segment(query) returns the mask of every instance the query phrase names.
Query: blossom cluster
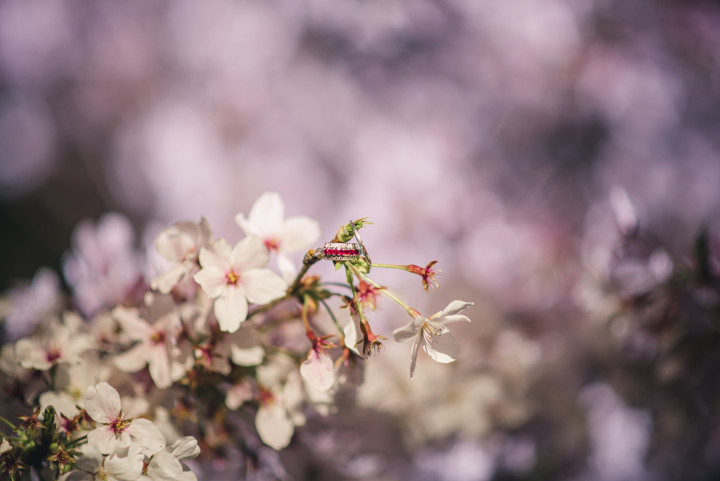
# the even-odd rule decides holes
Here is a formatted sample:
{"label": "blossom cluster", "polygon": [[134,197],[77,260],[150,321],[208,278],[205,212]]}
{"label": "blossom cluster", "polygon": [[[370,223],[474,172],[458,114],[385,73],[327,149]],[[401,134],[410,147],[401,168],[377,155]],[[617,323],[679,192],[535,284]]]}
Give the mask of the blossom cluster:
{"label": "blossom cluster", "polygon": [[[397,342],[412,340],[410,378],[414,375],[420,347],[434,360],[443,364],[457,360],[460,351],[446,324],[471,320],[462,313],[473,303],[453,300],[445,309],[426,317],[369,276],[372,268],[392,268],[418,275],[425,290],[437,285],[434,261],[425,266],[372,263],[358,232],[369,223],[363,218],[341,226],[330,243],[334,246],[356,246],[333,258],[324,247],[315,247],[320,240],[319,223],[305,216],[285,218],[283,201],[277,193],[265,193],[255,202],[247,217],[239,213],[235,220],[246,236],[234,243],[214,237],[209,221],[179,222],[158,233],[154,244],[164,266],[157,276],[145,280],[133,255],[118,255],[132,264],[124,269],[98,268],[115,259],[102,253],[102,244],[86,223],[65,269],[75,275],[72,306],[53,301],[54,308],[40,309],[26,328],[27,335],[3,346],[0,359],[3,385],[20,405],[38,407],[20,428],[12,425],[14,435],[4,438],[0,472],[14,479],[27,469],[65,480],[98,479],[136,480],[197,479],[182,461],[198,456],[201,445],[207,459],[226,456],[231,445],[246,453],[271,448],[278,451],[289,444],[297,427],[304,425],[309,411],[324,416],[333,411],[337,393],[356,387],[362,375],[361,359],[380,353],[385,337],[373,332],[368,315],[382,295],[396,302],[413,319],[392,333]],[[345,270],[345,282],[327,282],[307,272],[318,263]],[[113,227],[126,234],[124,223],[117,217],[103,220],[95,234],[110,239]],[[24,297],[28,304],[47,305],[32,298],[32,285]],[[19,332],[11,317],[5,316],[7,332]],[[291,255],[305,252],[301,265],[294,264]],[[112,248],[130,243],[124,233]],[[329,303],[337,298],[342,315]],[[42,446],[44,457],[35,455],[36,446]],[[128,396],[122,402],[118,390]],[[31,443],[30,431],[38,433]]]}

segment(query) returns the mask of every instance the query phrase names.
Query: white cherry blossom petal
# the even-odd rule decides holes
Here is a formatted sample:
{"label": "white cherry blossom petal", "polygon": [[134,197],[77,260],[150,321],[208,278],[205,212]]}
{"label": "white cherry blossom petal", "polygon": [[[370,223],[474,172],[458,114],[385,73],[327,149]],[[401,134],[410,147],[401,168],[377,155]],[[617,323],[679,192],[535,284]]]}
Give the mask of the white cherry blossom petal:
{"label": "white cherry blossom petal", "polygon": [[103,425],[91,431],[87,435],[88,443],[96,447],[102,454],[109,454],[116,448],[119,443],[115,436],[115,433],[107,426]]}
{"label": "white cherry blossom petal", "polygon": [[222,295],[226,288],[228,282],[226,276],[228,271],[222,270],[215,267],[207,267],[202,269],[194,275],[194,279],[202,288],[210,298],[216,298]]}
{"label": "white cherry blossom petal", "polygon": [[[393,339],[397,342],[404,342],[414,338],[417,334],[419,330],[419,326],[415,319],[414,319],[406,325],[393,331]],[[424,322],[424,318],[418,318],[420,319]],[[422,325],[422,323],[419,324]]]}
{"label": "white cherry blossom petal", "polygon": [[169,452],[165,450],[162,450],[154,455],[147,466],[146,475],[153,481],[177,481],[183,470],[182,466],[178,460]]}
{"label": "white cherry blossom petal", "polygon": [[202,268],[213,267],[223,271],[227,270],[230,266],[229,259],[232,248],[225,239],[220,238],[215,241],[209,246],[201,248],[198,259]]}
{"label": "white cherry blossom petal", "polygon": [[247,317],[248,309],[248,305],[244,289],[236,286],[228,286],[223,295],[215,300],[214,312],[221,330],[227,332],[235,332]]}
{"label": "white cherry blossom petal", "polygon": [[359,321],[353,317],[343,329],[343,331],[345,342],[345,346],[360,356],[362,356],[362,354],[358,348],[358,343],[362,338],[362,334],[360,330]]}
{"label": "white cherry blossom petal", "polygon": [[255,366],[262,363],[265,353],[263,348],[259,346],[255,346],[248,348],[244,348],[234,345],[231,348],[231,358],[234,364],[241,366]]}
{"label": "white cherry blossom petal", "polygon": [[156,454],[166,446],[166,442],[164,437],[160,431],[150,420],[142,418],[135,418],[125,431],[131,438],[134,444],[142,448],[143,453],[149,455]]}
{"label": "white cherry blossom petal", "polygon": [[201,236],[200,226],[192,222],[185,221],[179,222],[159,233],[155,240],[155,247],[158,253],[164,258],[170,261],[178,262],[186,258],[188,253],[192,251],[199,241]]}
{"label": "white cherry blossom petal", "polygon": [[410,374],[410,378],[413,378],[420,346],[422,342],[422,331],[418,331],[413,341],[411,349],[411,357]]}
{"label": "white cherry blossom petal", "polygon": [[143,343],[142,343],[135,346],[129,350],[116,356],[113,361],[118,368],[124,372],[131,373],[136,372],[144,368],[147,364],[147,359],[146,352],[147,346]]}
{"label": "white cherry blossom petal", "polygon": [[445,317],[454,315],[458,314],[462,312],[475,304],[473,302],[469,302],[457,300],[454,300],[447,306],[441,311],[430,317],[433,318],[438,317]]}
{"label": "white cherry blossom petal", "polygon": [[255,425],[259,435],[263,442],[274,449],[279,450],[287,446],[291,441],[294,430],[294,426],[292,422],[288,417],[284,409],[279,405],[272,403],[273,404],[261,406],[258,410],[255,421]]}
{"label": "white cherry blossom petal", "polygon": [[257,228],[261,237],[277,232],[281,228],[285,213],[285,208],[281,196],[275,192],[266,192],[257,199],[251,208],[248,217],[248,221]]}
{"label": "white cherry blossom petal", "polygon": [[435,361],[441,363],[449,363],[455,361],[459,354],[459,347],[456,341],[452,335],[448,333],[440,336],[434,336],[432,342],[427,342],[422,345],[426,353]]}
{"label": "white cherry blossom petal", "polygon": [[175,441],[169,448],[169,450],[173,456],[180,460],[187,459],[191,459],[197,457],[201,451],[197,441],[193,436],[184,436]]}
{"label": "white cherry blossom petal", "polygon": [[287,218],[279,231],[279,237],[281,241],[280,247],[280,251],[285,252],[299,252],[313,247],[320,237],[321,232],[320,227],[318,222],[308,217],[301,216]]}
{"label": "white cherry blossom petal", "polygon": [[93,387],[88,387],[84,395],[85,409],[94,421],[107,424],[116,419],[120,412],[121,408],[120,396],[116,390],[106,382],[102,382]]}
{"label": "white cherry blossom petal", "polygon": [[277,258],[277,265],[281,275],[284,281],[289,284],[293,281],[296,276],[298,271],[295,265],[291,259],[286,255],[282,253],[278,253]]}
{"label": "white cherry blossom petal", "polygon": [[172,383],[172,370],[171,361],[168,355],[167,349],[163,346],[153,346],[146,355],[148,356],[149,373],[155,384],[159,388],[163,389],[169,387]]}
{"label": "white cherry blossom petal", "polygon": [[331,357],[324,353],[319,353],[312,348],[308,355],[308,359],[301,364],[300,368],[300,372],[304,379],[313,387],[321,391],[327,391],[333,386],[335,379],[334,365]]}
{"label": "white cherry blossom petal", "polygon": [[244,274],[243,283],[245,287],[247,300],[255,304],[265,304],[280,297],[284,296],[287,288],[286,284],[281,277],[268,269],[255,269]]}
{"label": "white cherry blossom petal", "polygon": [[115,479],[119,481],[135,481],[142,473],[144,457],[137,448],[130,447],[127,454],[123,456],[119,456],[114,453],[107,457],[104,462],[104,470],[109,475],[109,479]]}
{"label": "white cherry blossom petal", "polygon": [[143,319],[141,318],[137,309],[131,308],[117,307],[112,312],[112,317],[117,320],[123,330],[132,340],[143,340],[151,335],[152,329],[148,323]]}
{"label": "white cherry blossom petal", "polygon": [[269,260],[269,256],[267,248],[261,238],[256,236],[248,236],[236,244],[229,257],[231,266],[240,270],[241,278],[248,271],[266,266]]}
{"label": "white cherry blossom petal", "polygon": [[167,272],[151,280],[151,288],[165,294],[169,293],[182,278],[187,272],[186,266],[183,264],[176,264]]}

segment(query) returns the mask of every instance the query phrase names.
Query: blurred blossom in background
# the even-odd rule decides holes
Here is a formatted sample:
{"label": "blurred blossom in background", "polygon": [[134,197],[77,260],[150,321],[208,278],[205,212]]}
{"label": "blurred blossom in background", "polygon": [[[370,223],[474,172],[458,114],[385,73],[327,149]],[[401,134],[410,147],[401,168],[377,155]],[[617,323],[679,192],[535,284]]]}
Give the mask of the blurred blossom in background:
{"label": "blurred blossom in background", "polygon": [[[569,480],[712,479],[720,473],[720,400],[712,373],[720,344],[695,343],[681,325],[691,318],[717,337],[717,313],[702,321],[696,311],[718,302],[708,288],[676,295],[642,297],[644,310],[628,312],[628,302],[673,279],[678,269],[693,269],[693,246],[705,228],[713,264],[718,267],[720,224],[720,6],[712,1],[526,0],[307,1],[43,2],[8,0],[0,3],[0,240],[3,290],[12,290],[1,309],[14,320],[5,340],[23,335],[24,322],[53,305],[61,272],[67,289],[85,293],[75,304],[85,315],[118,302],[117,291],[130,295],[157,273],[150,250],[155,234],[175,221],[209,219],[216,235],[235,241],[242,236],[233,219],[266,190],[281,193],[288,216],[307,215],[319,221],[326,240],[346,221],[367,216],[372,223],[362,234],[374,261],[424,265],[437,258],[441,289],[423,293],[416,279],[378,271],[377,281],[391,283],[425,316],[456,299],[474,300],[473,324],[457,326],[463,356],[454,365],[437,365],[421,358],[415,380],[407,379],[407,346],[386,342],[384,354],[369,361],[357,407],[311,423],[279,457],[287,472],[297,478],[456,480],[565,479]],[[377,313],[378,333],[388,336],[406,321],[403,313],[382,299]],[[707,363],[685,353],[711,355]]]}

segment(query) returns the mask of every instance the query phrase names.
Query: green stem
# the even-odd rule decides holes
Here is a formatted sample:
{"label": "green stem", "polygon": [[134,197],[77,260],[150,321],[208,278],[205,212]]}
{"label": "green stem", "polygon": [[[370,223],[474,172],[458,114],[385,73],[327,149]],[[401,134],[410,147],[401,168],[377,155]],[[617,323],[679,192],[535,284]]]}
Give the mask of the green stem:
{"label": "green stem", "polygon": [[68,443],[66,446],[69,447],[76,445],[76,444],[86,440],[87,439],[87,435],[84,435]]}
{"label": "green stem", "polygon": [[0,421],[5,423],[6,424],[15,431],[16,427],[8,420],[2,416],[0,416]]}
{"label": "green stem", "polygon": [[403,270],[407,271],[407,265],[382,264],[374,263],[373,262],[372,267],[387,268],[389,268]]}
{"label": "green stem", "polygon": [[320,299],[321,304],[324,306],[327,311],[340,334],[341,335],[339,336],[344,338],[344,331],[340,325],[331,309],[327,303],[324,299]]}
{"label": "green stem", "polygon": [[374,281],[362,273],[357,269],[354,266],[350,265],[351,269],[356,276],[369,283],[380,290],[380,294],[381,293],[394,301],[406,310],[412,317],[417,311],[402,301],[386,289],[382,289],[382,287]]}
{"label": "green stem", "polygon": [[305,256],[303,260],[303,266],[302,268],[287,291],[287,296],[291,296],[295,294],[300,284],[302,279],[309,269],[316,263],[321,259],[316,256],[313,250],[310,250]]}
{"label": "green stem", "polygon": [[340,287],[344,287],[350,289],[352,289],[348,284],[339,282],[323,282],[319,285],[324,285],[322,286],[328,285],[332,285]]}

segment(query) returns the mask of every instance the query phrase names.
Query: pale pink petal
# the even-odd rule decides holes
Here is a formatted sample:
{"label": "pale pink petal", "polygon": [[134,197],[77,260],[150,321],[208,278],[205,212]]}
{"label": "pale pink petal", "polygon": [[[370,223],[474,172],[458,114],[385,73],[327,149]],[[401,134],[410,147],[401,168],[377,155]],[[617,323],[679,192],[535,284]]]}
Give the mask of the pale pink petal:
{"label": "pale pink petal", "polygon": [[111,479],[116,479],[119,481],[133,481],[138,479],[142,472],[144,464],[144,456],[137,448],[129,447],[127,455],[119,456],[112,454],[105,459],[104,468]]}
{"label": "pale pink petal", "polygon": [[241,323],[245,321],[248,311],[248,306],[243,289],[238,287],[229,286],[223,294],[223,295],[216,299],[214,307],[214,312],[221,330],[227,332],[235,332],[239,327]]}
{"label": "pale pink petal", "polygon": [[227,285],[228,280],[226,276],[229,271],[224,271],[214,267],[208,267],[202,269],[194,275],[194,279],[202,288],[205,293],[211,298],[215,298],[222,295]]}
{"label": "pale pink petal", "polygon": [[172,384],[171,373],[171,365],[167,349],[163,346],[154,346],[148,349],[147,356],[148,356],[149,372],[152,379],[157,387],[163,389],[168,387]]}
{"label": "pale pink petal", "polygon": [[321,233],[319,223],[312,218],[301,216],[287,218],[281,228],[278,236],[280,240],[280,252],[299,252],[313,247],[320,237]]}
{"label": "pale pink petal", "polygon": [[462,312],[475,304],[472,302],[467,302],[458,300],[454,300],[447,306],[441,311],[430,317],[443,317],[450,316],[458,314]]}
{"label": "pale pink petal", "polygon": [[261,237],[277,234],[281,228],[285,214],[284,204],[280,195],[274,192],[266,192],[257,199],[251,208],[249,213],[248,220],[260,233]]}
{"label": "pale pink petal", "polygon": [[242,382],[243,383],[231,387],[226,394],[225,402],[227,407],[232,410],[236,410],[246,401],[247,401],[253,398],[252,389],[248,383]]}
{"label": "pale pink petal", "polygon": [[166,442],[164,437],[158,428],[149,420],[142,418],[135,418],[125,432],[130,435],[132,441],[143,449],[144,454],[151,455],[156,454],[166,446]]}
{"label": "pale pink petal", "polygon": [[102,464],[103,458],[102,454],[95,444],[88,442],[90,443],[80,446],[79,449],[82,455],[78,458],[77,467],[82,470],[90,472],[95,472]]}
{"label": "pale pink petal", "polygon": [[115,433],[111,430],[109,426],[101,426],[87,433],[88,443],[96,447],[102,454],[108,454],[114,450],[119,443],[115,436]]}
{"label": "pale pink petal", "polygon": [[281,275],[283,279],[287,284],[291,284],[297,275],[298,271],[295,265],[292,260],[285,255],[280,252],[277,256],[277,265]]}
{"label": "pale pink petal", "polygon": [[242,278],[247,271],[267,266],[269,258],[268,250],[261,238],[256,236],[248,236],[236,244],[231,253],[230,260],[230,265],[234,268],[238,269]]}
{"label": "pale pink petal", "polygon": [[184,436],[175,441],[169,448],[170,451],[173,456],[180,460],[187,459],[191,459],[197,457],[201,451],[197,441],[193,436]]}
{"label": "pale pink petal", "polygon": [[135,346],[131,349],[114,357],[114,364],[121,370],[128,373],[136,372],[144,368],[147,364],[148,347],[144,342]]}
{"label": "pale pink petal", "polygon": [[441,363],[449,363],[455,361],[459,354],[459,347],[453,336],[449,333],[439,336],[433,336],[433,342],[427,342],[423,343],[423,347],[426,353],[435,361]]}
{"label": "pale pink petal", "polygon": [[404,342],[414,338],[418,333],[423,322],[425,321],[423,318],[414,319],[404,326],[393,331],[393,337],[396,342]]}
{"label": "pale pink petal", "polygon": [[179,222],[168,228],[163,230],[155,239],[155,248],[161,256],[170,261],[179,262],[185,259],[195,248],[200,238],[200,227],[194,222]]}
{"label": "pale pink petal", "polygon": [[176,264],[167,272],[155,278],[151,281],[151,288],[165,294],[169,293],[187,273],[188,272],[184,264]]}
{"label": "pale pink petal", "polygon": [[135,340],[144,340],[150,337],[152,330],[151,326],[142,318],[141,318],[137,309],[131,308],[118,307],[112,310],[112,317],[117,320],[120,326],[130,339]]}
{"label": "pale pink petal", "polygon": [[301,364],[300,368],[300,372],[304,379],[314,388],[323,391],[327,391],[333,386],[335,379],[334,365],[331,357],[324,353],[319,353],[313,349],[308,353],[308,359]]}
{"label": "pale pink petal", "polygon": [[247,219],[245,217],[242,213],[239,213],[235,216],[235,220],[239,227],[242,229],[246,236],[250,236],[252,235],[261,237],[262,235],[258,228]]}
{"label": "pale pink petal", "polygon": [[225,239],[216,239],[209,247],[201,247],[199,255],[199,260],[201,267],[213,267],[226,272],[230,266],[229,260],[232,249]]}
{"label": "pale pink petal", "polygon": [[241,366],[255,366],[262,363],[264,356],[264,349],[259,346],[255,346],[247,348],[242,348],[233,344],[231,347],[231,358],[234,364]]}
{"label": "pale pink petal", "polygon": [[362,338],[362,334],[360,330],[359,323],[356,319],[352,318],[346,325],[343,330],[345,342],[345,346],[357,354],[362,356],[362,354],[358,348],[358,343]]}
{"label": "pale pink petal", "polygon": [[94,421],[107,424],[116,419],[120,413],[121,407],[120,397],[117,391],[106,382],[102,382],[93,387],[88,387],[84,395],[85,409]]}
{"label": "pale pink petal", "polygon": [[420,344],[422,343],[422,331],[418,331],[413,341],[411,349],[411,357],[410,374],[410,378],[413,378],[418,356]]}
{"label": "pale pink petal", "polygon": [[258,410],[255,421],[256,428],[260,437],[266,444],[274,449],[279,450],[288,445],[292,437],[294,430],[294,425],[288,417],[284,409],[276,404],[262,405]]}
{"label": "pale pink petal", "polygon": [[281,277],[268,269],[255,269],[244,274],[243,285],[245,285],[247,300],[255,304],[265,304],[273,300],[285,296],[287,285]]}
{"label": "pale pink petal", "polygon": [[431,319],[434,324],[444,326],[453,322],[465,321],[466,322],[472,322],[467,316],[460,314],[455,315],[450,315]]}
{"label": "pale pink petal", "polygon": [[165,450],[162,450],[154,455],[147,466],[146,475],[153,481],[176,481],[184,469],[178,460],[169,452]]}

